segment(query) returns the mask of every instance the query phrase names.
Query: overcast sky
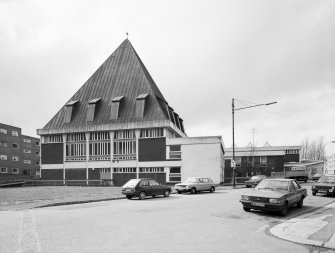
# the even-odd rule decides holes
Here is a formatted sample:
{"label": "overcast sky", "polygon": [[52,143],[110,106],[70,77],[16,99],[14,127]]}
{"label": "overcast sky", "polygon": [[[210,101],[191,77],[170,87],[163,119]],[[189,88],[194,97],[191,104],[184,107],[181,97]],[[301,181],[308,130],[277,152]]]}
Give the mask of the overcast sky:
{"label": "overcast sky", "polygon": [[[268,142],[273,146],[282,145],[300,145],[304,138],[316,139],[323,136],[326,143],[335,139],[335,1],[329,0],[217,0],[128,1],[58,0],[0,0],[0,75],[1,107],[0,122],[20,127],[25,135],[37,136],[35,130],[43,127],[121,43],[129,31],[129,39],[168,102],[183,119],[188,136],[202,136],[221,135],[226,147],[232,146],[232,98],[236,99],[235,108],[277,101],[275,105],[252,108],[235,112],[235,144],[241,148],[254,140],[256,147]],[[327,144],[327,154],[335,153],[335,144]]]}

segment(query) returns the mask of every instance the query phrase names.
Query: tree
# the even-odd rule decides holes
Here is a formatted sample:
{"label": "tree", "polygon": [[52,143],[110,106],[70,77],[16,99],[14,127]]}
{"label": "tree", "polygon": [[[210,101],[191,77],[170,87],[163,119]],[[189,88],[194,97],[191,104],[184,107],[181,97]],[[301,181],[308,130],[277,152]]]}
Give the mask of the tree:
{"label": "tree", "polygon": [[309,138],[310,137],[305,137],[305,138],[302,142],[301,147],[301,151],[300,156],[301,160],[307,159],[310,160],[324,160],[325,158],[325,148],[326,144],[324,142],[324,136],[320,137],[315,140],[310,141]]}

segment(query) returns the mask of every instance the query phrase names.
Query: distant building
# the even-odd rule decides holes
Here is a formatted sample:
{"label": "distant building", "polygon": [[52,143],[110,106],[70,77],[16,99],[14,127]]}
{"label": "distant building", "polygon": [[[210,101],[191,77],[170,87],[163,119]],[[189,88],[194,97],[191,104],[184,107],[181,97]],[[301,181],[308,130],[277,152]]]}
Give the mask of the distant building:
{"label": "distant building", "polygon": [[314,174],[323,174],[324,172],[324,161],[322,161],[316,160],[318,161],[313,160],[309,160],[305,159],[306,160],[302,160],[299,162],[292,162],[285,165],[285,170],[291,170],[293,167],[296,171],[298,168],[298,170],[302,169],[307,171],[309,175],[310,180]]}
{"label": "distant building", "polygon": [[158,88],[128,39],[127,38],[42,129],[36,131],[41,137],[41,178],[47,180],[113,180],[115,185],[121,185],[132,178],[153,177],[161,183],[177,183],[191,176],[211,177],[218,183],[223,181],[224,165],[224,149],[221,137],[198,137],[190,138],[186,136],[183,120],[168,103]]}
{"label": "distant building", "polygon": [[[280,172],[285,170],[289,170],[292,162],[299,163],[299,155],[301,147],[299,146],[271,146],[268,142],[262,147],[254,147],[251,143],[247,147],[241,148],[235,147],[235,162],[236,166],[235,175],[237,177],[247,177],[253,175],[262,174],[267,176],[271,176],[271,172]],[[233,174],[233,170],[231,166],[231,161],[233,158],[233,148],[226,148],[225,161],[225,170],[224,175],[226,183],[232,180]]]}
{"label": "distant building", "polygon": [[21,128],[16,127],[0,123],[0,178],[8,177],[21,176],[33,176],[39,179],[40,171],[40,139],[30,136],[22,135]]}
{"label": "distant building", "polygon": [[330,174],[334,175],[335,173],[335,154],[332,155],[327,157],[326,159],[324,171],[325,174]]}

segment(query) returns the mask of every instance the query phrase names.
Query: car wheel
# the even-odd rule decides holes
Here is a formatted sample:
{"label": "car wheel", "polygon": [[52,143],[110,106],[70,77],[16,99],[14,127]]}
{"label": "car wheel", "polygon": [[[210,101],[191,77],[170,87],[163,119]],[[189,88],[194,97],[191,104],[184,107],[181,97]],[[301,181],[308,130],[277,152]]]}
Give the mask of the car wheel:
{"label": "car wheel", "polygon": [[181,191],[177,191],[178,194],[181,194]]}
{"label": "car wheel", "polygon": [[297,204],[297,208],[301,208],[303,205],[303,196]]}
{"label": "car wheel", "polygon": [[139,197],[140,200],[144,200],[146,196],[146,193],[144,192],[140,192]]}
{"label": "car wheel", "polygon": [[286,216],[286,215],[288,211],[288,204],[286,201],[283,206],[281,211],[280,212],[281,216]]}
{"label": "car wheel", "polygon": [[312,195],[315,196],[316,194],[316,192],[312,192]]}
{"label": "car wheel", "polygon": [[210,191],[212,194],[215,190],[215,187],[213,185],[210,189]]}
{"label": "car wheel", "polygon": [[246,207],[243,207],[243,210],[247,212],[250,212],[250,208]]}
{"label": "car wheel", "polygon": [[131,199],[132,197],[132,195],[126,195],[127,200],[128,199]]}
{"label": "car wheel", "polygon": [[194,188],[191,188],[191,194],[196,194],[197,190],[196,192],[196,188],[192,187]]}
{"label": "car wheel", "polygon": [[169,197],[170,193],[170,191],[169,190],[165,190],[163,195],[165,196],[163,197]]}

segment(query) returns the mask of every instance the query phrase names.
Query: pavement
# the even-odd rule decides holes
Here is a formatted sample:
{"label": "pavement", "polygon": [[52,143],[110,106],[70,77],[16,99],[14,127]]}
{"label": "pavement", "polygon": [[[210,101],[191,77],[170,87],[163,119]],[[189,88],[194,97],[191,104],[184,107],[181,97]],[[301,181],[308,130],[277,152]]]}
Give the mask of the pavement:
{"label": "pavement", "polygon": [[274,235],[285,240],[307,245],[316,246],[335,250],[335,202],[332,203],[311,212],[292,218],[281,223],[271,228],[270,232]]}
{"label": "pavement", "polygon": [[[279,238],[297,243],[330,249],[335,251],[335,199],[333,202],[311,212],[303,214],[287,220],[271,228],[270,233]],[[120,193],[119,187],[108,187],[109,193],[107,196],[105,192],[102,194],[101,192],[95,195],[85,195],[78,198],[77,194],[66,198],[42,199],[27,201],[17,201],[14,203],[7,203],[0,205],[0,211],[18,210],[36,208],[64,205],[78,204],[113,200],[126,198]],[[221,186],[216,188],[217,191],[231,190],[238,188],[244,188],[244,186],[237,185],[235,188],[231,186]],[[171,194],[175,194],[174,190]],[[107,188],[103,190],[106,192]]]}

